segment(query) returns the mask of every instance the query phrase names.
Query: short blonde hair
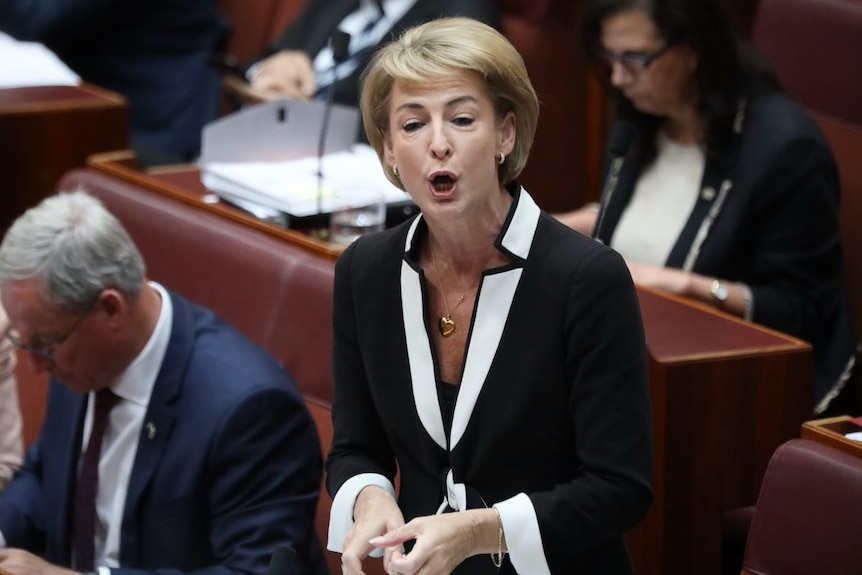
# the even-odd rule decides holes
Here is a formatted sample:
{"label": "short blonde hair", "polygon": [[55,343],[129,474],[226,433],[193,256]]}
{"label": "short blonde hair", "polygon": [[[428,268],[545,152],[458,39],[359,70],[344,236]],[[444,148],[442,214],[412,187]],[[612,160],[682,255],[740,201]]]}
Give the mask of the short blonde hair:
{"label": "short blonde hair", "polygon": [[500,121],[508,111],[514,112],[516,133],[514,148],[499,169],[499,182],[506,184],[517,178],[526,164],[538,120],[539,106],[537,97],[520,54],[504,36],[489,26],[469,18],[440,18],[407,30],[400,38],[379,50],[363,73],[360,103],[366,134],[371,145],[378,154],[387,177],[394,184],[403,190],[401,181],[384,159],[384,139],[389,130],[390,96],[395,83],[413,84],[426,83],[461,72],[475,73],[484,80],[493,100],[497,117]]}

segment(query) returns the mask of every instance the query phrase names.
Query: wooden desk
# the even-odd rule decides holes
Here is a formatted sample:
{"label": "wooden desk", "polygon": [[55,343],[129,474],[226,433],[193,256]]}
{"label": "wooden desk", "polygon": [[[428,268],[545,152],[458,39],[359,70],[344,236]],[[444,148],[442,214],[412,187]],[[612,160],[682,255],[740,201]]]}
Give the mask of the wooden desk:
{"label": "wooden desk", "polygon": [[[722,513],[726,510],[754,504],[770,456],[782,442],[798,436],[801,424],[811,415],[813,373],[811,348],[801,341],[731,317],[699,304],[639,287],[639,295],[647,339],[656,449],[655,501],[645,522],[627,536],[638,575],[718,574],[720,570]],[[340,250],[300,233],[260,222],[225,205],[208,203],[195,168],[188,167],[144,173],[135,170],[129,155],[106,155],[92,158],[89,166],[151,191],[169,195],[196,207],[246,224],[333,260]]]}
{"label": "wooden desk", "polygon": [[0,234],[4,233],[13,220],[24,211],[55,191],[55,187],[60,177],[70,169],[84,165],[87,157],[94,153],[127,148],[127,109],[125,98],[89,85],[0,89],[0,138],[5,150],[0,156],[0,172],[4,180],[4,190],[0,213]]}
{"label": "wooden desk", "polygon": [[301,247],[328,259],[335,260],[344,247],[321,240],[301,231],[283,228],[260,220],[221,201],[216,195],[209,192],[201,182],[199,167],[192,165],[153,168],[145,172],[140,171],[133,152],[127,150],[118,152],[92,155],[87,162],[87,166],[123,180],[174,198],[185,203],[238,222]]}
{"label": "wooden desk", "polygon": [[707,306],[640,288],[639,293],[648,350],[655,442],[655,501],[645,521],[627,536],[638,575],[719,575],[723,511],[754,504],[770,457],[780,444],[799,435],[799,426],[811,415],[813,370],[810,346],[791,337],[719,313]]}
{"label": "wooden desk", "polygon": [[848,433],[862,431],[862,427],[853,422],[851,416],[840,416],[836,417],[807,421],[802,425],[801,438],[818,442],[862,459],[862,442],[850,440],[844,436]]}

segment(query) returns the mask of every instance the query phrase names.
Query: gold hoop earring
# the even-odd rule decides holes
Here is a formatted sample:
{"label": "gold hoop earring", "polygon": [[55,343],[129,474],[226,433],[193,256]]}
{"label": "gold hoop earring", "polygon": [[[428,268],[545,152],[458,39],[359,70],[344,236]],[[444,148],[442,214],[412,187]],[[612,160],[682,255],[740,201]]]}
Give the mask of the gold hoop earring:
{"label": "gold hoop earring", "polygon": [[499,155],[499,160],[498,162],[501,166],[505,161],[505,159],[506,157],[501,151]]}

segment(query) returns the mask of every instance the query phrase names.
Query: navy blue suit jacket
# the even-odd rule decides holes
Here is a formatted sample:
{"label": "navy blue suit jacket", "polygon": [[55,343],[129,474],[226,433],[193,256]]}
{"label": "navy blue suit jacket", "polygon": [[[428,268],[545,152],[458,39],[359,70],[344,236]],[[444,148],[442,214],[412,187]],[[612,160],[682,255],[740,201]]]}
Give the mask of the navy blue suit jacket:
{"label": "navy blue suit jacket", "polygon": [[[320,449],[315,427],[294,382],[267,353],[207,310],[172,294],[174,316],[169,345],[144,420],[156,427],[153,437],[143,429],[129,482],[121,535],[120,569],[113,569],[116,575],[193,572],[208,575],[265,574],[275,545],[286,543],[298,550],[297,573],[326,573],[313,525],[322,469]],[[0,527],[8,546],[29,550],[60,566],[70,566],[73,528],[72,503],[87,398],[51,381],[47,409],[39,440],[29,451],[23,467],[0,497]]]}
{"label": "navy blue suit jacket", "polygon": [[214,0],[125,0],[121,2],[104,0],[4,0],[0,5],[0,29],[19,40],[42,42],[87,82],[115,91],[128,99],[130,116],[130,144],[137,150],[189,159],[198,152],[203,125],[217,117],[220,88],[220,75],[211,63],[212,55],[221,48],[228,27]]}

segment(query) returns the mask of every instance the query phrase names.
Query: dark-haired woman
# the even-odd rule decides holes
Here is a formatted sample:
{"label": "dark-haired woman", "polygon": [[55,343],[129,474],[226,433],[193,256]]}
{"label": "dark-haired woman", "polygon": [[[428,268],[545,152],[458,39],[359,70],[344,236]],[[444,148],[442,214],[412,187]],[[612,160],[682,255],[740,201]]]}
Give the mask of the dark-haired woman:
{"label": "dark-haired woman", "polygon": [[583,35],[589,55],[606,66],[618,102],[617,123],[630,126],[631,138],[613,139],[618,159],[610,159],[600,210],[586,208],[557,216],[577,230],[592,234],[624,255],[635,282],[712,304],[725,311],[804,339],[813,345],[815,362],[814,413],[822,414],[843,389],[853,370],[857,348],[842,287],[842,261],[838,217],[839,187],[836,167],[827,142],[804,110],[780,91],[773,77],[737,35],[718,0],[592,0],[585,9]]}

